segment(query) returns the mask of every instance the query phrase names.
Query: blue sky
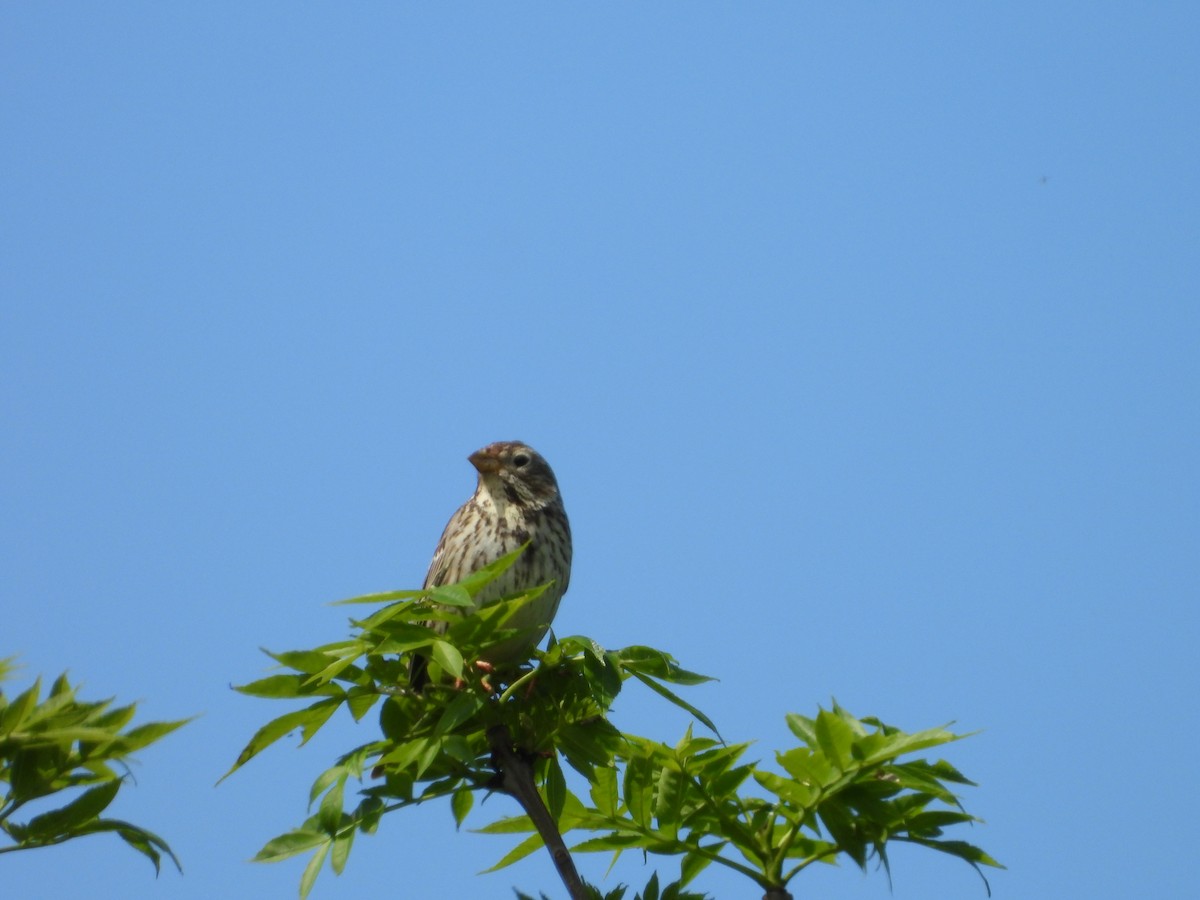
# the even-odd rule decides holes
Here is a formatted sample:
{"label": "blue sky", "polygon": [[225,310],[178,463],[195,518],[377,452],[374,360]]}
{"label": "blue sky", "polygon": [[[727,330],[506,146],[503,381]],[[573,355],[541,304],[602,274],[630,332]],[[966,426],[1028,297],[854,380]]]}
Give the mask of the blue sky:
{"label": "blue sky", "polygon": [[[268,670],[258,648],[310,647],[346,634],[341,597],[420,583],[441,526],[474,485],[466,454],[495,439],[525,439],[555,466],[575,528],[576,568],[555,629],[617,646],[647,642],[722,680],[689,693],[732,740],[756,739],[764,760],[788,739],[782,716],[830,701],[914,730],[947,722],[978,734],[946,755],[981,785],[966,800],[988,824],[964,834],[1011,867],[991,877],[996,897],[1184,897],[1194,890],[1197,705],[1200,323],[1200,12],[1194,4],[1014,3],[367,5],[227,4],[7,5],[0,14],[0,404],[0,655],[20,654],[27,677],[69,669],[90,696],[141,700],[146,719],[202,717],[147,752],[113,812],[162,833],[186,866],[154,880],[145,861],[102,837],[2,860],[5,887],[20,897],[293,897],[302,864],[248,865],[261,843],[302,820],[309,783],[340,750],[370,738],[370,727],[337,722],[303,750],[288,740],[214,788],[255,727],[284,709],[228,690]],[[509,847],[503,838],[458,833],[440,806],[396,817],[356,846],[344,876],[320,878],[314,897],[511,896],[510,885],[562,895],[544,859],[479,878]],[[830,868],[794,882],[796,896],[956,898],[985,896],[965,864],[899,848],[893,856],[894,894],[882,873]],[[687,722],[631,687],[615,711],[621,727],[674,740]],[[721,898],[753,895],[749,883],[714,873],[699,884]],[[631,858],[607,881],[643,884],[650,871]],[[471,815],[475,826],[516,809],[496,796]]]}

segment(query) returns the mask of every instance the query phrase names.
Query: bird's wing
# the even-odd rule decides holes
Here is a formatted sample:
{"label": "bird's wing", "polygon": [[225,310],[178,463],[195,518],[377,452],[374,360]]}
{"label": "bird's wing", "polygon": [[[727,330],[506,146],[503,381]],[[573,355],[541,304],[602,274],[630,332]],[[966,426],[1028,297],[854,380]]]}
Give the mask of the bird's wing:
{"label": "bird's wing", "polygon": [[469,517],[467,512],[472,502],[468,501],[456,511],[447,524],[437,544],[423,585],[423,589],[445,585],[459,580],[467,574],[451,571],[455,563],[452,545],[452,539],[463,534],[463,522]]}
{"label": "bird's wing", "polygon": [[[454,513],[443,532],[436,547],[423,586],[423,590],[459,581],[466,574],[453,571],[455,560],[450,543],[451,537],[462,533],[462,522],[468,515],[467,510],[470,505],[470,500]],[[410,685],[418,693],[428,681],[427,669],[428,660],[419,654],[415,654],[411,657],[409,665]],[[448,628],[449,623],[443,620],[435,620],[425,623],[439,633],[444,633]]]}

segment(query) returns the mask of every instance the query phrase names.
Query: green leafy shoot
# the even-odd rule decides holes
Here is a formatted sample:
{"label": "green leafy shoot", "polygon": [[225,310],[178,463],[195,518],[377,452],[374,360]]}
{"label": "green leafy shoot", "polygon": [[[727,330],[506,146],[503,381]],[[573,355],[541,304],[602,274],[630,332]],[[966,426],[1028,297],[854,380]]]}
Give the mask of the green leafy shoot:
{"label": "green leafy shoot", "polygon": [[[887,842],[911,842],[964,860],[982,876],[981,866],[1003,867],[977,846],[944,837],[945,828],[980,821],[966,812],[950,786],[972,783],[946,762],[901,758],[963,737],[941,728],[909,734],[874,720],[858,720],[835,703],[831,710],[820,710],[814,720],[792,714],[787,722],[801,743],[775,756],[780,772],[740,761],[749,744],[729,745],[688,733],[674,746],[625,734],[617,753],[617,770],[592,781],[591,804],[574,814],[572,828],[597,834],[575,845],[574,851],[621,854],[627,850],[679,857],[683,887],[711,863],[725,866],[755,881],[764,891],[783,890],[794,876],[815,862],[829,863],[844,855],[864,869],[873,857],[888,869]],[[524,816],[484,828],[484,832],[521,834],[531,829]]]}
{"label": "green leafy shoot", "polygon": [[[55,681],[43,699],[41,678],[21,694],[10,697],[0,685],[0,831],[11,842],[0,846],[0,853],[48,847],[91,834],[112,833],[151,861],[157,874],[164,854],[180,869],[179,861],[161,836],[126,821],[102,817],[124,784],[130,756],[185,724],[188,720],[149,723],[127,729],[136,711],[135,704],[113,708],[113,700],[82,701],[64,673]],[[19,822],[13,816],[28,804],[45,807],[49,798],[59,794],[72,796],[66,803]],[[0,682],[10,675],[14,668],[12,658],[0,661]]]}
{"label": "green leafy shoot", "polygon": [[[473,597],[517,559],[515,552],[457,585],[426,592],[394,591],[343,601],[385,604],[365,617],[352,619],[350,638],[308,650],[267,653],[283,670],[234,689],[247,695],[302,704],[263,724],[241,751],[225,778],[288,734],[297,733],[305,744],[343,705],[356,721],[378,709],[378,735],[345,754],[315,780],[309,799],[318,810],[299,827],[266,843],[255,860],[277,861],[303,852],[310,855],[300,888],[306,895],[327,859],[337,873],[345,864],[356,832],[373,833],[382,816],[413,804],[443,798],[448,799],[455,824],[461,826],[472,807],[473,792],[493,790],[496,776],[488,734],[493,727],[506,726],[522,753],[537,759],[536,783],[553,815],[568,829],[584,806],[567,788],[562,764],[589,779],[615,766],[622,735],[606,718],[613,702],[630,677],[710,725],[708,717],[665,686],[698,684],[711,679],[682,668],[668,653],[643,646],[610,651],[584,636],[555,640],[528,665],[497,671],[481,670],[474,661],[489,658],[489,649],[520,635],[509,623],[543,588],[506,598],[477,611],[461,597]],[[408,687],[408,667],[415,653],[427,657],[431,681],[419,694]],[[362,785],[355,801],[346,792],[351,780]],[[448,623],[444,632],[430,626],[431,620]]]}
{"label": "green leafy shoot", "polygon": [[[908,733],[872,718],[858,720],[836,704],[812,718],[791,714],[786,721],[798,743],[776,754],[772,767],[744,759],[749,743],[726,744],[710,718],[674,690],[712,680],[682,667],[667,652],[639,645],[611,651],[584,635],[554,639],[526,665],[500,669],[478,665],[497,646],[519,635],[509,623],[541,588],[475,610],[473,597],[517,558],[514,553],[461,583],[426,592],[397,591],[349,600],[385,604],[364,618],[352,620],[350,638],[312,649],[269,654],[283,670],[237,689],[248,695],[303,704],[263,724],[235,761],[231,773],[286,735],[298,731],[304,744],[344,705],[357,722],[377,708],[378,730],[316,777],[309,795],[309,816],[300,826],[266,843],[255,860],[276,861],[307,853],[300,894],[306,897],[326,862],[338,874],[345,867],[356,833],[374,834],[382,817],[421,802],[446,801],[455,827],[461,827],[475,808],[475,792],[501,790],[520,796],[498,759],[524,759],[538,803],[521,802],[526,814],[501,819],[478,830],[517,838],[517,843],[489,871],[499,870],[547,846],[546,815],[552,838],[571,834],[577,852],[604,852],[616,859],[627,850],[678,857],[680,878],[659,890],[657,876],[636,896],[645,900],[685,899],[684,889],[711,864],[738,871],[766,892],[783,891],[792,878],[810,866],[846,857],[862,868],[875,858],[888,869],[887,845],[895,841],[917,844],[963,860],[977,870],[1000,865],[977,846],[945,836],[947,829],[980,821],[966,812],[956,790],[972,783],[946,762],[913,756],[963,738],[943,728]],[[688,713],[711,733],[697,736],[691,729],[674,745],[623,733],[608,719],[615,700],[630,679]],[[416,654],[426,659],[431,681],[418,693],[408,686],[409,663]],[[616,900],[626,891],[622,886],[606,895]]]}
{"label": "green leafy shoot", "polygon": [[[644,889],[635,892],[633,900],[710,900],[709,895],[685,890],[680,882],[672,882],[660,888],[657,871],[651,877]],[[606,893],[591,884],[586,886],[589,900],[625,900],[629,888],[625,885],[619,885]],[[536,900],[532,896],[515,890],[517,900]],[[549,896],[542,892],[539,896],[540,900],[549,900]]]}

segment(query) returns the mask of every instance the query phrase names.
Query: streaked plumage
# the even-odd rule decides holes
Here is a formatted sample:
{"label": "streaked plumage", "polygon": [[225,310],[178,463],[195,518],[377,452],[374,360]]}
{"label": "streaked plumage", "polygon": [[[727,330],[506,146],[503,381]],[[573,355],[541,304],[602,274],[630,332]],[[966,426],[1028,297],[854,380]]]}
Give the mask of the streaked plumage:
{"label": "streaked plumage", "polygon": [[[522,442],[497,442],[484,447],[468,458],[479,474],[475,494],[453,514],[437,545],[424,585],[425,589],[454,583],[530,541],[530,545],[510,569],[476,595],[477,608],[500,598],[552,582],[551,586],[509,623],[511,627],[537,629],[526,637],[518,637],[497,646],[486,661],[500,666],[524,661],[547,631],[569,582],[572,551],[570,528],[554,474],[544,458]],[[417,691],[427,682],[426,660],[415,656],[410,667],[411,685]]]}

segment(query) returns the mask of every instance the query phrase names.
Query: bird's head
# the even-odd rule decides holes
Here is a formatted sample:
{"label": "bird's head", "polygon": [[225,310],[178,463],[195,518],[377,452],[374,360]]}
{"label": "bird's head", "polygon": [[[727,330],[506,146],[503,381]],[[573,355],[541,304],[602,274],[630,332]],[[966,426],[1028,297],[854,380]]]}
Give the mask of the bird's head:
{"label": "bird's head", "polygon": [[560,494],[553,471],[543,457],[526,444],[514,441],[493,443],[473,453],[468,459],[479,473],[480,486],[496,498],[531,509],[539,509],[557,500]]}

